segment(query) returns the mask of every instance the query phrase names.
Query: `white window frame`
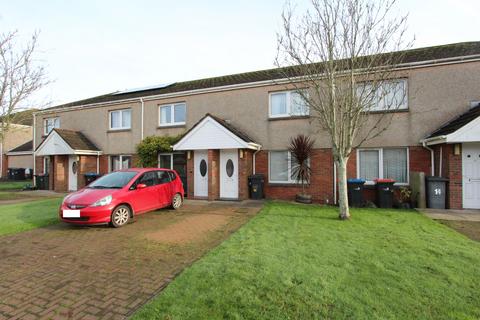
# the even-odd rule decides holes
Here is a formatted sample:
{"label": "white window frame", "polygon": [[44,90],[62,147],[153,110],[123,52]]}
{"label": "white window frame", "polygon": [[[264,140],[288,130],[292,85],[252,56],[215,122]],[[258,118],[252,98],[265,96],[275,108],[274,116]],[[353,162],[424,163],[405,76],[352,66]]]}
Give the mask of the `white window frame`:
{"label": "white window frame", "polygon": [[[175,103],[159,105],[158,108],[158,123],[159,127],[165,127],[174,126],[185,125],[186,123],[185,121],[179,122],[175,122],[175,106],[180,105],[184,105],[185,107],[185,119],[186,121],[187,113],[187,104],[184,102],[179,102]],[[161,109],[164,107],[169,107],[170,109],[170,121],[166,123],[161,123]]]}
{"label": "white window frame", "polygon": [[[272,150],[268,152],[268,169],[269,183],[274,184],[299,184],[299,181],[295,179],[292,179],[292,155],[290,151],[286,150]],[[271,180],[271,152],[286,152],[288,153],[287,158],[288,164],[287,168],[288,180],[286,181],[279,181]],[[307,160],[309,165],[311,165],[310,162],[310,158]]]}
{"label": "white window frame", "polygon": [[[357,178],[361,178],[360,175],[360,151],[379,151],[379,175],[378,179],[383,179],[383,151],[386,149],[406,149],[406,159],[407,169],[406,176],[407,182],[397,182],[393,185],[404,186],[408,186],[410,181],[409,180],[410,167],[409,152],[409,147],[383,147],[381,148],[361,148],[357,149],[356,156],[357,156],[356,161],[356,172]],[[368,180],[364,183],[367,185],[374,185],[376,182]]]}
{"label": "white window frame", "polygon": [[[408,94],[409,87],[408,82],[408,78],[399,78],[393,79],[383,80],[381,84],[379,84],[375,93],[375,106],[370,110],[365,112],[371,113],[392,112],[405,111],[409,111]],[[382,97],[380,92],[382,87],[386,84],[394,82],[403,82],[405,91],[404,96],[403,103],[401,107],[390,109],[379,108],[379,104],[381,100],[385,99],[385,96]],[[365,82],[358,83],[358,85],[367,85],[372,82],[367,81]]]}
{"label": "white window frame", "polygon": [[44,156],[43,159],[43,174],[48,174],[46,173],[50,174],[49,170],[50,168],[49,169],[50,161],[50,156]]}
{"label": "white window frame", "polygon": [[[132,162],[132,167],[133,165],[133,159],[132,155],[127,154],[124,154],[120,155],[110,155],[109,158],[109,172],[113,172],[112,163],[112,158],[115,157],[119,157],[120,162],[122,165],[123,161],[123,157],[130,157]],[[118,170],[124,170],[129,168],[123,168],[123,167],[120,169]]]}
{"label": "white window frame", "polygon": [[159,153],[158,155],[158,159],[157,163],[158,161],[157,167],[160,168],[160,157],[163,156],[170,156],[170,168],[165,168],[167,169],[171,169],[172,171],[173,167],[173,154],[175,153]]}
{"label": "white window frame", "polygon": [[[48,123],[49,121],[53,121],[53,125],[52,130],[55,128],[60,128],[60,118],[58,117],[53,117],[51,118],[45,118],[43,122],[44,126],[44,135],[48,135],[49,134],[51,130],[49,132],[48,129]],[[57,124],[54,123],[57,122]]]}
{"label": "white window frame", "polygon": [[[109,113],[109,130],[114,130],[112,131],[119,130],[127,130],[131,129],[132,125],[132,116],[133,116],[131,108],[126,108],[124,109],[110,110]],[[112,114],[118,112],[120,113],[120,127],[117,127],[113,128],[112,125]],[[123,113],[127,111],[130,111],[130,126],[126,127],[123,127]]]}
{"label": "white window frame", "polygon": [[[287,90],[285,91],[279,91],[269,92],[269,118],[279,118],[300,117],[308,117],[310,114],[310,109],[308,105],[306,103],[306,113],[304,114],[292,114],[291,108],[292,100],[292,93],[298,93],[299,90]],[[280,93],[284,93],[287,95],[286,100],[286,113],[273,115],[272,112],[272,95],[278,94],[282,94]],[[306,94],[308,93],[303,93]]]}

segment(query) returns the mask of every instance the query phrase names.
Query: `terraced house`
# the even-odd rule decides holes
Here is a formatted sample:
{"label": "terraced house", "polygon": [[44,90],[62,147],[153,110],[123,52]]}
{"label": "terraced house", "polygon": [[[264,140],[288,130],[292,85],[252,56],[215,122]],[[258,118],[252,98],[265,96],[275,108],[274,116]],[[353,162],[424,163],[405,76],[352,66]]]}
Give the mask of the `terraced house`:
{"label": "terraced house", "polygon": [[[154,87],[112,93],[49,108],[35,114],[35,170],[37,174],[49,171],[50,175],[50,188],[57,190],[76,190],[84,185],[83,174],[87,172],[104,173],[133,166],[136,160],[135,147],[145,137],[153,135],[172,135],[184,134],[171,153],[159,154],[159,166],[176,169],[184,181],[188,197],[211,199],[248,199],[247,177],[254,173],[263,173],[266,179],[265,194],[267,198],[292,199],[301,188],[291,176],[292,159],[287,150],[291,138],[300,133],[315,137],[315,151],[310,161],[313,173],[308,189],[316,202],[333,204],[336,200],[335,174],[329,139],[312,120],[314,116],[285,78],[285,70],[272,69],[266,70],[184,82],[172,83]],[[372,182],[376,178],[394,178],[398,185],[409,185],[409,172],[423,172],[427,175],[437,175],[449,178],[448,206],[452,208],[480,208],[480,68],[480,41],[409,50],[390,83],[400,87],[407,97],[396,110],[389,128],[381,135],[363,145],[352,154],[348,167],[348,177],[360,177]],[[375,108],[381,112],[383,105],[380,98]]]}

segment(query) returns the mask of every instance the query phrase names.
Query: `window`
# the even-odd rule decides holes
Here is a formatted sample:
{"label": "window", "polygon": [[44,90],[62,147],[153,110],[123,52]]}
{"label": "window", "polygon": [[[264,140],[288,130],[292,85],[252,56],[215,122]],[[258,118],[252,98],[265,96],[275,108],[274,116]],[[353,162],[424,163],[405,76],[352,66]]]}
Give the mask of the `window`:
{"label": "window", "polygon": [[110,171],[124,170],[125,169],[131,168],[132,164],[132,157],[129,155],[118,155],[114,156],[110,156]]}
{"label": "window", "polygon": [[296,177],[293,176],[292,168],[295,168],[296,164],[296,161],[289,151],[269,151],[269,183],[297,183]]}
{"label": "window", "polygon": [[368,82],[359,84],[357,88],[357,94],[361,100],[369,105],[366,111],[373,112],[382,111],[408,110],[407,79],[397,79],[395,80],[389,80],[377,85],[376,91],[373,87],[373,84]]}
{"label": "window", "polygon": [[159,154],[159,168],[170,169],[175,170],[181,177],[185,177],[186,175],[186,157],[185,153],[163,153]]}
{"label": "window", "polygon": [[144,184],[148,187],[158,184],[157,173],[154,171],[150,171],[148,172],[147,172],[140,177],[137,184]]}
{"label": "window", "polygon": [[157,171],[157,175],[159,182],[159,184],[162,184],[167,183],[171,181],[171,177],[168,171]]}
{"label": "window", "polygon": [[357,166],[357,176],[370,182],[378,178],[381,179],[392,179],[396,181],[396,183],[403,184],[408,184],[408,148],[381,148],[379,149],[359,149],[357,155],[358,155]]}
{"label": "window", "polygon": [[56,118],[50,118],[44,119],[44,135],[48,135],[54,128],[59,128],[60,126],[60,120],[57,116]]}
{"label": "window", "polygon": [[49,156],[45,156],[43,159],[43,172],[44,174],[48,174],[49,173],[50,163],[50,158]]}
{"label": "window", "polygon": [[298,91],[287,91],[283,92],[278,92],[270,93],[270,107],[269,114],[270,118],[282,117],[301,116],[305,116],[309,115],[309,110],[308,106],[301,95]]}
{"label": "window", "polygon": [[186,103],[176,103],[178,104],[163,105],[159,107],[159,125],[161,126],[184,125],[186,120]]}
{"label": "window", "polygon": [[110,130],[114,130],[131,129],[131,109],[123,109],[125,110],[120,110],[110,111],[109,113],[110,123],[110,127],[109,125]]}

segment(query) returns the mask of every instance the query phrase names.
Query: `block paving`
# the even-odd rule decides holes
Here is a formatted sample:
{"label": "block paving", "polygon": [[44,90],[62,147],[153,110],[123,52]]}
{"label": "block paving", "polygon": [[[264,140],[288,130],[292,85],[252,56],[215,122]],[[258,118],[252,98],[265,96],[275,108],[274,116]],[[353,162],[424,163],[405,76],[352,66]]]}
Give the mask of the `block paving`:
{"label": "block paving", "polygon": [[[102,226],[90,227],[82,227],[60,224],[7,236],[0,237],[0,319],[125,319],[162,290],[178,273],[212,248],[220,243],[247,221],[254,214],[261,209],[256,205],[240,209],[238,205],[205,203],[186,205],[178,211],[164,209],[137,217],[134,222],[120,229],[115,229]],[[163,228],[175,237],[175,224],[179,225],[178,232],[202,233],[187,238],[195,241],[187,243],[163,241],[164,237],[148,238],[148,234],[159,234]],[[198,221],[198,215],[204,215],[210,225],[217,225],[218,229],[207,228],[200,226],[185,229],[183,221]],[[216,217],[221,217],[221,223],[215,223]]]}

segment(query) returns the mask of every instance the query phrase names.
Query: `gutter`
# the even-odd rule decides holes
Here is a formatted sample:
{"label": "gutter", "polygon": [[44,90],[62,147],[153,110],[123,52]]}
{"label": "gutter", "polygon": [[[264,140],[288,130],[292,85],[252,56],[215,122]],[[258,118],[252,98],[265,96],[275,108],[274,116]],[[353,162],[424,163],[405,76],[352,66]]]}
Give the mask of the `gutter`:
{"label": "gutter", "polygon": [[[271,85],[287,84],[294,80],[300,81],[306,77],[302,76],[293,78],[271,79],[261,81],[215,87],[205,88],[171,93],[143,96],[140,99],[145,99],[145,101],[152,100],[175,97],[215,92],[237,89],[256,87]],[[421,68],[428,67],[432,65],[459,64],[457,63],[480,61],[480,54],[476,55],[473,55],[449,58],[416,62],[412,63],[400,64],[394,68],[396,70],[400,70]],[[104,107],[110,105],[121,104],[131,102],[135,102],[140,98],[130,98],[128,99],[102,102],[68,107],[53,109],[48,109],[34,113],[33,115],[53,113],[61,111],[68,111],[72,110],[99,107]]]}

